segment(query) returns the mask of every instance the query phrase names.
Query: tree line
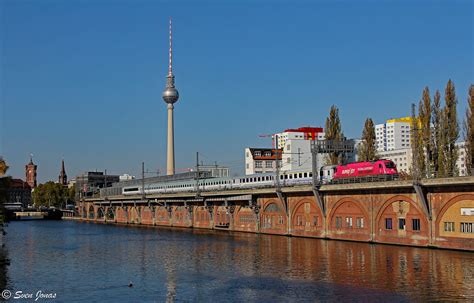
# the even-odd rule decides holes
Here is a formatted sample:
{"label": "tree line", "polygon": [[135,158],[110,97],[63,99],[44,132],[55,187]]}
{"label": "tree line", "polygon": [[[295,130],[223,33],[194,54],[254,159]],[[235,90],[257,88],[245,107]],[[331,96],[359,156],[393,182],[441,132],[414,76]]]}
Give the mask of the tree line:
{"label": "tree line", "polygon": [[[460,136],[460,128],[457,116],[457,106],[458,102],[454,83],[449,79],[444,92],[444,105],[441,104],[441,93],[437,89],[432,100],[429,88],[425,87],[418,105],[418,111],[413,107],[412,111],[411,139],[412,156],[413,160],[412,167],[418,170],[411,173],[426,177],[435,176],[441,177],[458,174],[456,163],[459,151],[456,142]],[[463,122],[463,138],[465,142],[467,174],[473,174],[474,154],[474,85],[470,85],[467,100],[467,107]],[[361,141],[357,149],[357,154],[359,161],[373,161],[378,159],[374,121],[369,117],[365,121],[362,132]],[[343,140],[344,136],[339,115],[339,109],[333,104],[325,123],[326,140]],[[327,156],[327,164],[336,165],[342,163],[342,155],[338,153],[332,153]]]}
{"label": "tree line", "polygon": [[32,194],[33,202],[36,207],[44,206],[61,208],[65,208],[66,205],[74,203],[75,191],[74,187],[68,188],[58,183],[51,181],[39,185],[33,190]]}

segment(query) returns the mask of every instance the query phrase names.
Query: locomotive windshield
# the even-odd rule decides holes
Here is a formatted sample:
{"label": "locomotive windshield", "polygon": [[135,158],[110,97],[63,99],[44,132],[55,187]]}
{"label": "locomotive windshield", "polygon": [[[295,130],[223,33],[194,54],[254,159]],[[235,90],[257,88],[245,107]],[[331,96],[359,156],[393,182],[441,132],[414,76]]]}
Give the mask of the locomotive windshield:
{"label": "locomotive windshield", "polygon": [[391,161],[385,163],[386,168],[395,168],[395,164]]}

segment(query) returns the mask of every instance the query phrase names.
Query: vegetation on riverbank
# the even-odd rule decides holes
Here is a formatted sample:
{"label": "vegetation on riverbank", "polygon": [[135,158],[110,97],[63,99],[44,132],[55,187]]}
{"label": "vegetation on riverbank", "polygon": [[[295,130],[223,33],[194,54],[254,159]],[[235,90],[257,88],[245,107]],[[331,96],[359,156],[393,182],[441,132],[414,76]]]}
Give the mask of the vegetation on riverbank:
{"label": "vegetation on riverbank", "polygon": [[43,184],[38,185],[34,190],[32,194],[33,202],[36,207],[45,206],[53,206],[59,208],[65,208],[67,204],[73,204],[74,200],[75,192],[74,187],[70,188],[65,187],[61,184],[50,181]]}

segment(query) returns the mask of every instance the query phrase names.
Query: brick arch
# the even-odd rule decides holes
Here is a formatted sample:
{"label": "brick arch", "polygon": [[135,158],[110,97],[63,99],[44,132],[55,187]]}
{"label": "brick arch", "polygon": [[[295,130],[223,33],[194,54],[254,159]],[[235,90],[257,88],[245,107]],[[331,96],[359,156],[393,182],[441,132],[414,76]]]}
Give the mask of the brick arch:
{"label": "brick arch", "polygon": [[285,210],[284,204],[283,206],[280,200],[279,202],[279,199],[269,199],[269,200],[263,203],[262,208],[262,213],[266,212],[268,208],[271,204],[274,204],[278,206],[280,210],[284,212]]}
{"label": "brick arch", "polygon": [[115,210],[115,220],[118,222],[124,223],[128,222],[129,215],[128,210],[129,212],[129,208],[122,206],[118,206]]}
{"label": "brick arch", "polygon": [[105,209],[103,207],[99,207],[97,210],[97,219],[104,219],[105,217]]}
{"label": "brick arch", "polygon": [[[286,233],[287,227],[287,218],[285,209],[282,204],[278,199],[270,199],[264,202],[262,206],[262,212],[260,212],[260,219],[262,231],[263,230],[271,231],[273,233],[281,234]],[[269,208],[273,205],[278,206],[278,211],[269,211]]]}
{"label": "brick arch", "polygon": [[[292,209],[291,216],[291,233],[295,235],[306,236],[321,236],[321,233],[324,229],[324,218],[322,213],[320,209],[315,202],[316,201],[304,197],[296,203]],[[306,203],[310,204],[309,205],[309,209],[306,209]]]}
{"label": "brick arch", "polygon": [[369,219],[369,215],[365,209],[364,208],[360,206],[360,202],[357,200],[353,198],[348,197],[344,197],[337,201],[334,205],[334,207],[332,207],[328,216],[329,220],[329,222],[333,222],[333,218],[336,213],[338,208],[340,208],[343,204],[347,203],[351,203],[355,205],[361,211],[363,215],[367,220]]}
{"label": "brick arch", "polygon": [[95,219],[96,215],[95,214],[95,209],[93,205],[90,205],[88,209],[88,218],[91,219]]}
{"label": "brick arch", "polygon": [[436,225],[438,226],[442,218],[448,209],[452,206],[458,202],[467,200],[471,200],[474,201],[474,194],[461,194],[450,199],[441,209],[438,215],[437,214]]}
{"label": "brick arch", "polygon": [[133,223],[137,223],[140,221],[141,217],[141,213],[140,206],[132,206],[128,208],[128,217],[129,221]]}
{"label": "brick arch", "polygon": [[149,225],[153,224],[155,219],[156,213],[156,211],[154,214],[152,206],[148,206],[148,205],[142,207],[141,212],[140,221],[142,224]]}
{"label": "brick arch", "polygon": [[311,200],[307,198],[304,198],[302,199],[296,203],[292,210],[291,214],[291,218],[292,218],[291,222],[295,222],[295,216],[296,216],[298,211],[305,203],[309,203],[315,208],[318,215],[322,217],[322,213],[318,206]]}
{"label": "brick arch", "polygon": [[109,220],[115,220],[116,214],[116,209],[113,208],[115,207],[106,207],[105,211],[105,215],[108,221]]}
{"label": "brick arch", "polygon": [[377,213],[376,217],[375,218],[375,222],[376,228],[378,227],[378,223],[382,215],[386,209],[388,207],[393,203],[398,201],[402,201],[410,203],[423,217],[424,221],[424,223],[428,224],[428,221],[423,211],[414,200],[407,196],[403,195],[396,195],[389,199],[384,202]]}

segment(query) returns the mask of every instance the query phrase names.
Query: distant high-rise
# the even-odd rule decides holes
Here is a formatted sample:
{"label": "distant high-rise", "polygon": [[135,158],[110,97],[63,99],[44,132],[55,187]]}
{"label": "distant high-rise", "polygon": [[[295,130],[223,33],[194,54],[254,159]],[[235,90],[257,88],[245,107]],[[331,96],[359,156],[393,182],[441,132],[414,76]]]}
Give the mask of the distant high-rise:
{"label": "distant high-rise", "polygon": [[163,100],[167,103],[168,113],[167,140],[167,175],[173,175],[175,172],[174,145],[174,131],[173,112],[174,106],[173,104],[177,102],[179,98],[179,94],[174,84],[174,76],[172,70],[172,21],[170,16],[169,31],[169,40],[170,44],[169,51],[169,68],[167,78],[167,84],[165,89],[162,94]]}
{"label": "distant high-rise", "polygon": [[30,155],[30,161],[26,166],[25,164],[25,169],[26,181],[31,188],[35,188],[37,185],[37,165],[34,164],[32,159],[32,155]]}
{"label": "distant high-rise", "polygon": [[411,148],[411,141],[410,137],[411,133],[410,128],[413,123],[411,117],[403,117],[405,118],[392,119],[388,120],[383,124],[378,124],[375,126],[376,136],[376,143],[377,151],[380,152],[402,149]]}
{"label": "distant high-rise", "polygon": [[67,176],[65,170],[64,158],[62,161],[60,174],[58,179],[58,183],[64,185],[64,186],[68,185],[67,180]]}

